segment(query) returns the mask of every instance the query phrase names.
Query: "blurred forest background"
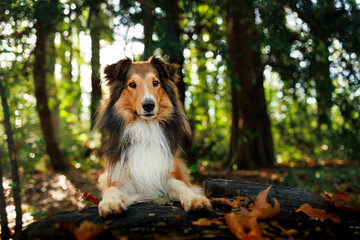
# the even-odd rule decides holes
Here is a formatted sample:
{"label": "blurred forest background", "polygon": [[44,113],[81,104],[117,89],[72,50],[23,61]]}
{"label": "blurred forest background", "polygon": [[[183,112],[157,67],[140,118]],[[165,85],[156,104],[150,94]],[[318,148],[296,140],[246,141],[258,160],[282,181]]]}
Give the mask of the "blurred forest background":
{"label": "blurred forest background", "polygon": [[[92,128],[95,113],[101,97],[107,95],[107,89],[100,81],[103,68],[127,56],[135,60],[146,60],[153,55],[160,56],[169,62],[178,63],[182,68],[179,90],[193,133],[192,142],[185,145],[184,155],[193,173],[210,176],[239,178],[252,175],[257,182],[260,176],[287,186],[302,187],[318,192],[329,189],[336,185],[349,192],[359,193],[360,127],[360,74],[359,70],[360,50],[360,0],[354,0],[201,0],[197,1],[185,0],[9,0],[0,2],[0,90],[2,101],[0,136],[0,156],[6,197],[8,188],[18,189],[28,203],[25,211],[34,217],[46,214],[51,210],[34,207],[36,200],[29,197],[37,188],[40,193],[50,188],[45,181],[59,179],[51,187],[64,188],[72,171],[57,176],[54,170],[78,169],[95,180],[102,163],[99,157],[101,133]],[[16,162],[21,184],[7,183],[12,169],[12,177],[16,183]],[[243,171],[262,168],[267,171]],[[66,201],[60,196],[59,201]]]}

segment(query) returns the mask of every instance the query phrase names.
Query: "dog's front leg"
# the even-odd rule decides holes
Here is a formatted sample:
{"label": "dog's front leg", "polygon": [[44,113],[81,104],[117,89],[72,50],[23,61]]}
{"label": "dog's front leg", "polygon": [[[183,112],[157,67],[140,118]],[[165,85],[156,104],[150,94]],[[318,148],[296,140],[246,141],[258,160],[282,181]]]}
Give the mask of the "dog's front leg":
{"label": "dog's front leg", "polygon": [[104,191],[102,199],[100,202],[98,207],[100,216],[105,217],[109,215],[110,214],[119,214],[127,210],[127,206],[126,203],[127,199],[125,194],[123,194],[119,188],[115,186],[110,187]]}
{"label": "dog's front leg", "polygon": [[200,195],[196,193],[188,186],[182,181],[178,180],[174,178],[169,178],[168,183],[168,191],[170,198],[176,200],[180,200],[181,204],[184,208],[186,212],[193,210],[196,210],[207,209],[207,210],[211,209],[211,204],[209,200],[209,199],[202,195]]}

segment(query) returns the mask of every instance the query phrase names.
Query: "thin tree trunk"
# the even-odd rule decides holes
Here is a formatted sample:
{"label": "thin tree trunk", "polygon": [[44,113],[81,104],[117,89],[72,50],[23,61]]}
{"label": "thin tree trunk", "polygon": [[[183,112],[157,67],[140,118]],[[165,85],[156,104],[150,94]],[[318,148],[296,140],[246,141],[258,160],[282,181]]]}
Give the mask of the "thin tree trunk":
{"label": "thin tree trunk", "polygon": [[98,16],[100,12],[100,6],[98,1],[94,1],[91,6],[90,13],[90,33],[92,45],[91,46],[92,55],[91,56],[91,69],[92,67],[91,82],[92,87],[91,96],[91,130],[95,123],[95,115],[100,101],[102,96],[102,93],[100,77],[100,41],[101,27]]}
{"label": "thin tree trunk", "polygon": [[140,1],[142,10],[143,12],[143,16],[144,36],[144,41],[143,39],[144,47],[144,51],[141,58],[144,61],[148,60],[153,54],[153,43],[152,37],[154,30],[154,16],[153,18],[154,3],[153,1],[149,1],[143,0],[145,1]]}
{"label": "thin tree trunk", "polygon": [[258,35],[256,29],[255,22],[254,9],[252,5],[253,1],[235,0],[229,0],[227,12],[227,31],[229,66],[231,74],[232,116],[232,120],[230,146],[229,156],[226,165],[229,170],[235,162],[241,168],[250,168],[268,166],[274,164],[274,156],[273,143],[263,86],[263,73],[264,67],[261,61],[260,48],[258,42]]}
{"label": "thin tree trunk", "polygon": [[54,73],[55,72],[56,56],[57,56],[56,51],[54,40],[55,38],[55,32],[52,32],[48,34],[47,41],[46,49],[47,53],[46,55],[47,57],[47,65],[46,69],[47,73],[47,81],[49,92],[48,91],[49,96],[53,101],[54,103],[51,110],[52,114],[52,119],[54,127],[54,132],[57,140],[59,138],[61,131],[61,125],[60,110],[59,105],[60,107],[60,102],[57,95],[57,86]]}
{"label": "thin tree trunk", "polygon": [[177,84],[178,89],[180,97],[182,104],[185,100],[185,95],[186,87],[185,83],[183,79],[182,69],[184,61],[183,51],[184,47],[180,40],[181,29],[179,25],[179,21],[180,9],[177,0],[172,0],[174,1],[169,1],[164,4],[164,9],[163,9],[166,13],[166,18],[164,23],[168,26],[164,27],[166,36],[164,40],[168,43],[171,43],[163,49],[165,54],[169,56],[169,60],[171,63],[175,63],[179,64],[180,68],[179,73],[180,80]]}
{"label": "thin tree trunk", "polygon": [[0,209],[1,227],[2,231],[1,232],[1,239],[6,240],[8,240],[10,237],[10,231],[8,226],[8,222],[6,208],[6,202],[3,185],[3,179],[2,181],[3,176],[2,171],[2,162],[0,158]]}
{"label": "thin tree trunk", "polygon": [[333,104],[332,98],[332,94],[334,90],[334,87],[331,80],[330,75],[329,69],[330,63],[328,59],[329,55],[328,48],[328,43],[324,41],[319,37],[314,36],[314,41],[315,45],[313,57],[312,62],[311,60],[310,70],[314,77],[315,82],[316,86],[316,93],[318,121],[318,125],[319,127],[323,124],[327,125],[330,130],[332,128],[331,119],[331,108]]}
{"label": "thin tree trunk", "polygon": [[[13,185],[12,188],[15,207],[16,215],[16,219],[15,234],[21,233],[22,228],[22,213],[21,208],[20,185],[20,181],[19,177],[17,159],[16,160],[18,148],[14,145],[13,134],[10,121],[9,107],[7,101],[5,93],[5,88],[3,84],[2,80],[0,80],[0,92],[2,105],[3,109],[4,119],[4,124],[6,131],[8,147],[8,151],[10,159],[11,165],[11,169],[12,181]],[[2,179],[1,182],[2,185]]]}
{"label": "thin tree trunk", "polygon": [[46,142],[47,152],[49,154],[51,166],[56,170],[66,170],[68,166],[63,154],[59,147],[55,136],[55,132],[52,120],[51,113],[48,106],[48,98],[46,86],[46,57],[46,42],[48,33],[47,29],[44,29],[41,22],[38,22],[35,27],[36,29],[36,34],[37,38],[34,53],[35,57],[34,70],[35,96],[37,101],[36,106],[40,119],[40,123],[43,135]]}

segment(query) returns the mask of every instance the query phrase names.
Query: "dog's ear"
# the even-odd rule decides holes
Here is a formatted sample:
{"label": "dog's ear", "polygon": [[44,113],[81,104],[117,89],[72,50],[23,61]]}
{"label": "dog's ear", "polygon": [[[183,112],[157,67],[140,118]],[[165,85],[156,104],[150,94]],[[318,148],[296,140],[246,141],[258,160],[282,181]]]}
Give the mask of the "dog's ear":
{"label": "dog's ear", "polygon": [[115,81],[122,81],[126,79],[126,75],[132,63],[132,61],[130,58],[126,58],[117,62],[117,63],[106,66],[104,70],[105,76],[107,80],[109,85],[111,84]]}
{"label": "dog's ear", "polygon": [[166,79],[168,79],[176,83],[179,81],[178,72],[180,68],[181,67],[177,64],[171,63],[173,64],[166,63],[162,60],[161,59],[154,56],[152,56],[149,60],[149,61],[155,68],[160,76]]}

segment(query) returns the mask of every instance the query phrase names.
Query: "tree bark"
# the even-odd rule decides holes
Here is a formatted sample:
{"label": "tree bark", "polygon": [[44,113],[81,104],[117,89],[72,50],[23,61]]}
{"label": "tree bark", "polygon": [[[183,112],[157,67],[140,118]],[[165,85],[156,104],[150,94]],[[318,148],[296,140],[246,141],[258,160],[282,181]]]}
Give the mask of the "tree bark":
{"label": "tree bark", "polygon": [[10,231],[8,226],[8,222],[6,208],[6,203],[3,185],[2,176],[3,178],[2,169],[2,162],[0,158],[0,209],[1,227],[1,239],[4,240],[8,240],[10,237]]}
{"label": "tree bark", "polygon": [[49,34],[48,29],[46,29],[41,21],[38,21],[36,25],[35,24],[37,38],[34,53],[35,57],[34,70],[35,94],[36,100],[37,100],[36,105],[40,120],[40,123],[43,135],[46,142],[47,153],[49,154],[51,167],[55,170],[66,170],[68,166],[63,154],[59,147],[55,136],[55,132],[52,120],[51,113],[48,106],[48,98],[46,86],[47,77],[46,76],[46,42],[48,34]]}
{"label": "tree bark", "polygon": [[92,88],[91,95],[91,130],[95,123],[95,115],[102,96],[102,93],[100,77],[100,42],[101,26],[100,19],[98,16],[100,13],[100,1],[92,1],[90,8],[90,28],[91,44],[92,42],[91,49],[91,69],[92,67],[91,81]]}
{"label": "tree bark", "polygon": [[263,74],[264,66],[261,61],[260,48],[255,22],[254,8],[251,1],[247,0],[229,0],[227,4],[227,29],[228,51],[228,58],[231,77],[232,113],[232,124],[231,129],[230,150],[226,166],[229,170],[235,163],[241,168],[250,168],[270,166],[274,163],[274,153],[272,136],[270,126],[270,120],[268,116],[263,84]]}
{"label": "tree bark", "polygon": [[183,68],[184,58],[183,53],[184,47],[180,40],[181,29],[179,25],[179,19],[180,11],[179,4],[177,0],[172,0],[174,1],[169,1],[165,3],[163,9],[166,13],[166,17],[164,23],[165,39],[162,41],[166,41],[167,45],[163,48],[164,54],[169,56],[169,62],[173,63],[177,63],[180,67],[179,72],[179,77],[180,81],[177,84],[178,89],[181,101],[184,105],[186,87],[185,83],[183,79],[182,68]]}
{"label": "tree bark", "polygon": [[144,42],[144,52],[141,57],[143,61],[145,61],[149,59],[153,54],[153,48],[154,43],[152,39],[152,37],[154,30],[154,18],[153,13],[154,7],[154,3],[153,1],[149,1],[143,0],[145,1],[140,1],[143,14],[144,37],[143,44]]}
{"label": "tree bark", "polygon": [[[268,201],[272,204],[274,203],[274,196],[279,202],[281,207],[280,211],[287,214],[291,213],[295,214],[294,209],[298,208],[302,205],[306,203],[310,204],[313,208],[324,209],[328,206],[322,203],[326,200],[320,195],[312,193],[302,189],[292,188],[280,186],[272,185],[267,197]],[[252,182],[242,182],[234,180],[214,179],[209,179],[203,183],[205,192],[208,193],[206,197],[214,198],[223,197],[227,198],[231,198],[237,196],[251,197],[255,196],[259,193],[267,188],[270,184],[264,184]]]}
{"label": "tree bark", "polygon": [[60,139],[59,138],[61,131],[61,125],[60,110],[59,105],[60,107],[60,101],[57,95],[57,86],[54,71],[55,73],[56,55],[57,57],[56,50],[54,41],[55,37],[55,32],[52,32],[48,34],[46,47],[47,55],[46,53],[47,63],[48,63],[46,68],[47,74],[47,83],[49,98],[53,100],[54,103],[53,106],[50,106],[52,114],[52,119],[54,127],[54,131],[56,139]]}
{"label": "tree bark", "polygon": [[[235,238],[226,226],[224,216],[232,210],[231,206],[227,206],[213,203],[213,211],[205,211],[185,212],[178,201],[171,204],[138,203],[130,206],[126,213],[104,219],[99,216],[97,207],[84,209],[80,211],[62,212],[31,224],[21,234],[20,239],[75,239],[75,234],[80,232],[78,226],[85,225],[82,229],[88,229],[88,239],[118,239],[122,238],[137,239],[156,239],[160,237],[171,239],[231,239]],[[297,229],[296,233],[290,237],[297,239],[357,239],[360,220],[356,212],[338,213],[342,223],[335,224],[330,221],[323,222],[310,218],[304,214],[294,212],[304,203],[309,203],[312,207],[327,210],[331,208],[321,202],[325,199],[319,195],[300,189],[284,187],[272,186],[266,200],[272,204],[274,196],[280,203],[280,213],[270,220],[277,223],[285,229]],[[268,187],[269,185],[247,182],[247,183],[230,180],[212,179],[203,183],[208,197],[225,198],[232,201],[235,196],[242,196],[252,198]],[[194,223],[201,218],[202,220],[211,219],[224,222],[223,224],[199,225]],[[274,231],[274,228],[270,228],[272,235],[272,239],[278,237],[284,237],[284,231]],[[101,230],[97,231],[88,226],[90,221]]]}
{"label": "tree bark", "polygon": [[330,62],[328,59],[329,55],[327,38],[325,41],[321,39],[321,37],[315,35],[313,39],[315,44],[314,51],[311,61],[310,68],[310,72],[314,77],[316,88],[316,92],[318,125],[319,127],[324,124],[330,129],[332,128],[331,119],[331,110],[333,103],[332,98],[332,94],[335,88],[331,81],[329,68]]}
{"label": "tree bark", "polygon": [[[11,127],[9,109],[5,92],[5,88],[3,84],[2,80],[0,80],[0,93],[3,110],[4,118],[4,125],[6,130],[8,149],[9,159],[10,157],[11,169],[12,181],[13,185],[12,188],[15,208],[16,214],[16,219],[15,234],[21,233],[22,227],[22,214],[21,208],[20,185],[20,180],[18,170],[18,165],[16,157],[17,157],[17,152],[20,148],[14,144],[13,136],[13,132]],[[1,182],[2,184],[2,179]]]}

